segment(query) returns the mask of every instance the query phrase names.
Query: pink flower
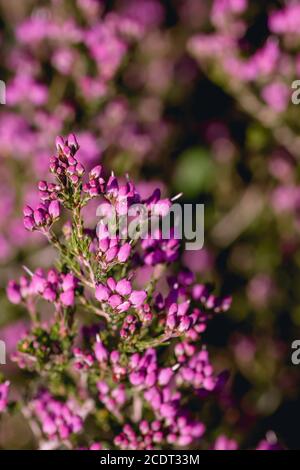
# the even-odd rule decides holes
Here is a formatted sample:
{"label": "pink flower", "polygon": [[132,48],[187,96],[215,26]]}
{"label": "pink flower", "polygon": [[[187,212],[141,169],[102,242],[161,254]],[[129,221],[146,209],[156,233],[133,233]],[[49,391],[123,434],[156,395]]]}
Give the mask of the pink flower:
{"label": "pink flower", "polygon": [[49,213],[52,218],[52,219],[56,219],[59,217],[60,213],[60,205],[58,201],[56,200],[54,200],[50,202],[48,210]]}
{"label": "pink flower", "polygon": [[107,301],[109,297],[109,289],[103,285],[102,284],[98,284],[95,291],[95,296],[97,300],[101,302],[103,301]]}
{"label": "pink flower", "polygon": [[60,299],[63,305],[67,307],[70,307],[74,305],[75,299],[75,295],[73,290],[69,290],[65,292],[62,292],[60,295]]}
{"label": "pink flower", "polygon": [[117,284],[115,289],[120,295],[125,296],[130,294],[132,290],[131,283],[126,279],[121,279]]}
{"label": "pink flower", "polygon": [[20,291],[20,287],[15,281],[11,280],[11,282],[10,280],[6,289],[7,296],[10,302],[14,304],[18,304],[21,302],[22,298]]}
{"label": "pink flower", "polygon": [[100,362],[106,362],[108,358],[108,352],[107,350],[100,339],[97,339],[94,348],[96,359]]}
{"label": "pink flower", "polygon": [[127,261],[130,255],[131,250],[131,246],[129,243],[125,243],[120,249],[117,256],[119,262],[123,262],[122,263]]}
{"label": "pink flower", "polygon": [[136,291],[136,290],[132,292],[129,298],[130,302],[136,307],[137,307],[141,306],[145,299],[146,299],[147,295],[145,291]]}

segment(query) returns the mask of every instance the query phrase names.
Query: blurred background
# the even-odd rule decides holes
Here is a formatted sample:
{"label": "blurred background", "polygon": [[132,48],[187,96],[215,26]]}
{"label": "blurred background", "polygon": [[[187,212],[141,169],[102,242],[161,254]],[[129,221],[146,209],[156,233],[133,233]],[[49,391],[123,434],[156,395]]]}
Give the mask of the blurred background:
{"label": "blurred background", "polygon": [[[299,178],[300,136],[299,106],[292,103],[292,82],[300,77],[300,4],[293,1],[201,0],[126,0],[112,1],[90,0],[0,0],[0,79],[6,83],[6,104],[0,105],[0,259],[1,265],[0,338],[6,342],[8,356],[14,351],[19,338],[26,329],[27,313],[6,300],[5,287],[8,280],[21,274],[22,266],[51,266],[54,254],[38,235],[26,233],[22,223],[22,205],[36,201],[35,183],[46,175],[49,157],[54,151],[54,136],[71,132],[78,134],[80,159],[89,167],[101,160],[118,174],[129,173],[145,195],[158,185],[169,197],[183,191],[181,202],[205,203],[205,245],[201,251],[182,252],[182,262],[203,282],[213,282],[220,293],[233,295],[232,308],[212,321],[206,334],[216,370],[230,370],[230,378],[218,406],[207,405],[213,429],[236,437],[243,447],[252,447],[272,428],[283,448],[300,449],[298,422],[300,415],[300,368],[291,364],[291,342],[300,337],[300,193]],[[31,446],[31,434],[20,416],[0,424],[0,447],[25,448]],[[19,388],[26,377],[9,358],[1,370]]]}

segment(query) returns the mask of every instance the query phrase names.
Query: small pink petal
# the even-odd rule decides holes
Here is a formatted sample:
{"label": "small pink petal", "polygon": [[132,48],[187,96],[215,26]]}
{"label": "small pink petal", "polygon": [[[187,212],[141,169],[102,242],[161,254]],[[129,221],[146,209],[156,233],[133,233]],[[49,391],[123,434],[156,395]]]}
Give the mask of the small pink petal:
{"label": "small pink petal", "polygon": [[131,250],[131,246],[129,243],[125,243],[120,249],[118,253],[118,261],[123,263],[127,261],[130,255]]}
{"label": "small pink petal", "polygon": [[133,291],[131,294],[129,299],[132,304],[136,307],[141,306],[145,299],[146,299],[147,295],[145,291]]}
{"label": "small pink petal", "polygon": [[109,289],[103,285],[101,284],[99,284],[96,288],[95,292],[95,296],[97,300],[101,302],[103,301],[107,301],[109,297]]}
{"label": "small pink petal", "polygon": [[122,279],[117,283],[115,291],[116,290],[121,296],[129,295],[132,291],[131,283],[126,279]]}
{"label": "small pink petal", "polygon": [[122,300],[120,296],[116,294],[114,294],[109,298],[108,302],[112,308],[115,308],[119,306],[122,302]]}
{"label": "small pink petal", "polygon": [[111,276],[109,279],[108,277],[107,284],[108,286],[111,291],[114,291],[116,287],[116,282]]}
{"label": "small pink petal", "polygon": [[60,299],[63,304],[63,305],[68,306],[73,306],[74,304],[75,297],[73,289],[68,291],[64,292],[60,294]]}

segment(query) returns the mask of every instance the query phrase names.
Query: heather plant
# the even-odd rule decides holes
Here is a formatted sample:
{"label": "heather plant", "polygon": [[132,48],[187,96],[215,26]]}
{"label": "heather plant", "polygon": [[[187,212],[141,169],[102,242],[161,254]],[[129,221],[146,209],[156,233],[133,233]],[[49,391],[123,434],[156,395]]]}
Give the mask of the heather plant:
{"label": "heather plant", "polygon": [[[224,369],[231,371],[229,382],[210,391],[175,370],[167,386],[182,393],[176,409],[205,424],[206,432],[188,446],[229,449],[253,445],[269,427],[278,430],[296,447],[297,434],[292,430],[296,412],[286,410],[297,402],[300,375],[290,362],[290,345],[299,332],[299,236],[298,107],[291,102],[292,82],[299,77],[298,27],[299,9],[294,1],[278,4],[225,0],[215,2],[142,0],[103,2],[96,0],[49,0],[42,2],[1,1],[1,78],[6,82],[7,102],[0,110],[0,186],[0,253],[2,286],[22,269],[26,275],[7,285],[11,306],[1,297],[0,339],[5,341],[8,359],[0,387],[1,409],[20,408],[36,437],[35,446],[58,446],[90,448],[109,447],[124,425],[129,422],[138,440],[138,420],[131,418],[137,406],[132,390],[143,396],[140,415],[151,421],[161,413],[148,404],[146,397],[155,404],[154,395],[146,395],[147,387],[131,383],[129,367],[120,379],[107,379],[112,368],[110,354],[123,344],[122,361],[154,347],[158,368],[178,366],[175,345],[186,341],[195,347],[191,360],[207,341],[216,376]],[[120,237],[99,237],[100,224],[95,208],[113,205],[118,213],[122,203],[146,205],[149,215],[167,201],[166,194],[184,193],[180,202],[205,202],[205,247],[197,252],[183,250],[177,240],[146,239],[134,241]],[[175,289],[179,304],[191,300],[186,312],[188,316],[197,308],[211,319],[206,330],[194,337],[190,329],[176,336],[180,315],[167,299]],[[59,156],[50,160],[53,181],[44,182],[55,135],[68,133],[72,128],[80,141],[80,150],[72,137],[57,141]],[[197,284],[216,282],[219,292],[233,292],[234,303],[224,316],[216,313],[228,303],[211,295],[210,287]],[[163,336],[167,308],[172,310],[165,326],[173,335],[161,339],[161,343],[139,351],[141,342]],[[7,448],[7,415],[3,412],[0,429],[0,445]],[[96,344],[107,351],[108,359],[99,362],[96,356]],[[89,380],[101,362],[105,378]],[[272,432],[260,448],[277,446]],[[150,197],[146,190],[160,186],[163,195]],[[51,422],[64,423],[70,430],[70,444],[65,432]],[[52,434],[47,435],[40,426],[48,419]],[[158,431],[163,433],[170,426],[162,419]],[[24,228],[19,218],[25,201],[28,205],[24,210]],[[51,269],[56,249],[58,254],[56,268]],[[291,425],[284,425],[285,412],[291,418]],[[20,428],[16,443],[27,434]],[[37,193],[31,182],[41,179]],[[18,338],[22,338],[18,354],[14,354]],[[190,323],[185,314],[180,330]],[[126,172],[133,176],[136,186],[126,178]],[[125,439],[135,439],[127,428]],[[114,179],[111,170],[125,177]],[[155,362],[148,353],[146,364]],[[186,367],[196,371],[192,361]],[[161,394],[164,386],[155,384]]]}
{"label": "heather plant", "polygon": [[[86,175],[85,169],[76,156],[79,147],[76,137],[72,134],[66,139],[60,137],[56,138],[57,156],[50,158],[50,169],[55,181],[38,183],[40,202],[37,207],[24,206],[24,224],[27,230],[41,232],[58,251],[57,265],[46,272],[39,268],[32,272],[25,266],[26,274],[17,281],[10,280],[7,287],[7,295],[12,304],[24,304],[30,317],[30,329],[20,342],[13,358],[21,369],[30,371],[30,392],[23,393],[26,399],[20,406],[33,428],[39,447],[70,448],[98,446],[102,448],[141,449],[189,447],[200,443],[206,427],[201,416],[201,402],[219,390],[224,382],[224,374],[215,373],[202,337],[210,318],[230,308],[230,298],[216,297],[208,286],[197,283],[192,273],[174,264],[174,248],[180,244],[176,239],[172,245],[172,257],[161,257],[161,249],[170,250],[168,245],[148,244],[147,249],[142,249],[140,240],[127,240],[117,232],[112,239],[105,223],[97,231],[97,220],[93,228],[86,227],[82,210],[96,197],[121,213],[125,200],[128,207],[140,201],[148,208],[148,217],[166,207],[166,199],[162,199],[157,189],[146,199],[142,200],[132,181],[107,175],[101,165],[96,166]],[[150,278],[141,288],[138,284],[140,271],[146,265],[151,267]],[[8,382],[4,382],[1,389],[1,406],[4,410],[7,399]],[[51,303],[51,313],[44,314],[46,302]],[[55,227],[63,220],[61,231]]]}

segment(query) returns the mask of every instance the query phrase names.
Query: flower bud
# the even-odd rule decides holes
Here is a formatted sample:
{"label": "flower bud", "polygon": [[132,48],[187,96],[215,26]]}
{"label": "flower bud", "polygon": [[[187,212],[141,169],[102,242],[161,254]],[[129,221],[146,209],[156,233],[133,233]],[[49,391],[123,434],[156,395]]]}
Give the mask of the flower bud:
{"label": "flower bud", "polygon": [[167,329],[168,327],[171,331],[172,330],[176,327],[177,321],[176,316],[173,314],[169,314],[167,317],[166,323]]}
{"label": "flower bud", "polygon": [[89,175],[89,179],[96,179],[100,177],[102,170],[102,165],[98,165],[96,166],[90,171]]}
{"label": "flower bud", "polygon": [[60,205],[58,201],[56,200],[52,200],[50,204],[48,210],[49,213],[53,220],[59,218],[60,212]]}
{"label": "flower bud", "polygon": [[120,249],[117,256],[118,260],[118,261],[122,263],[127,261],[130,255],[131,250],[131,246],[129,243],[125,243]]}
{"label": "flower bud", "polygon": [[104,346],[101,340],[97,340],[97,341],[95,344],[94,348],[96,359],[100,362],[106,362],[108,359],[108,352],[106,348]]}
{"label": "flower bud", "polygon": [[24,226],[27,230],[32,231],[33,231],[35,227],[35,223],[33,217],[29,216],[25,216],[23,220]]}
{"label": "flower bud", "polygon": [[130,281],[127,280],[127,279],[123,279],[119,281],[118,282],[116,286],[116,292],[123,296],[128,295],[131,293],[132,289]]}
{"label": "flower bud", "polygon": [[56,147],[58,151],[64,150],[63,149],[65,145],[64,138],[61,136],[57,136],[55,140]]}
{"label": "flower bud", "polygon": [[132,304],[136,307],[137,307],[141,306],[145,299],[146,299],[147,295],[145,291],[133,291],[131,294],[129,299]]}
{"label": "flower bud", "polygon": [[69,290],[60,294],[60,300],[64,306],[69,307],[73,306],[74,304],[75,299],[75,295],[73,290]]}
{"label": "flower bud", "polygon": [[79,145],[76,137],[72,132],[70,135],[69,133],[67,140],[69,148],[70,146],[75,152],[79,149]]}
{"label": "flower bud", "polygon": [[22,299],[20,291],[20,287],[15,281],[11,280],[11,282],[10,280],[6,289],[7,296],[10,302],[14,304],[18,304],[20,303]]}
{"label": "flower bud", "polygon": [[46,222],[46,215],[44,210],[42,209],[36,209],[34,212],[33,216],[35,221],[36,225],[41,226],[45,224]]}
{"label": "flower bud", "polygon": [[96,287],[95,292],[95,296],[97,300],[101,302],[103,301],[107,301],[109,297],[109,289],[102,284],[100,284]]}

